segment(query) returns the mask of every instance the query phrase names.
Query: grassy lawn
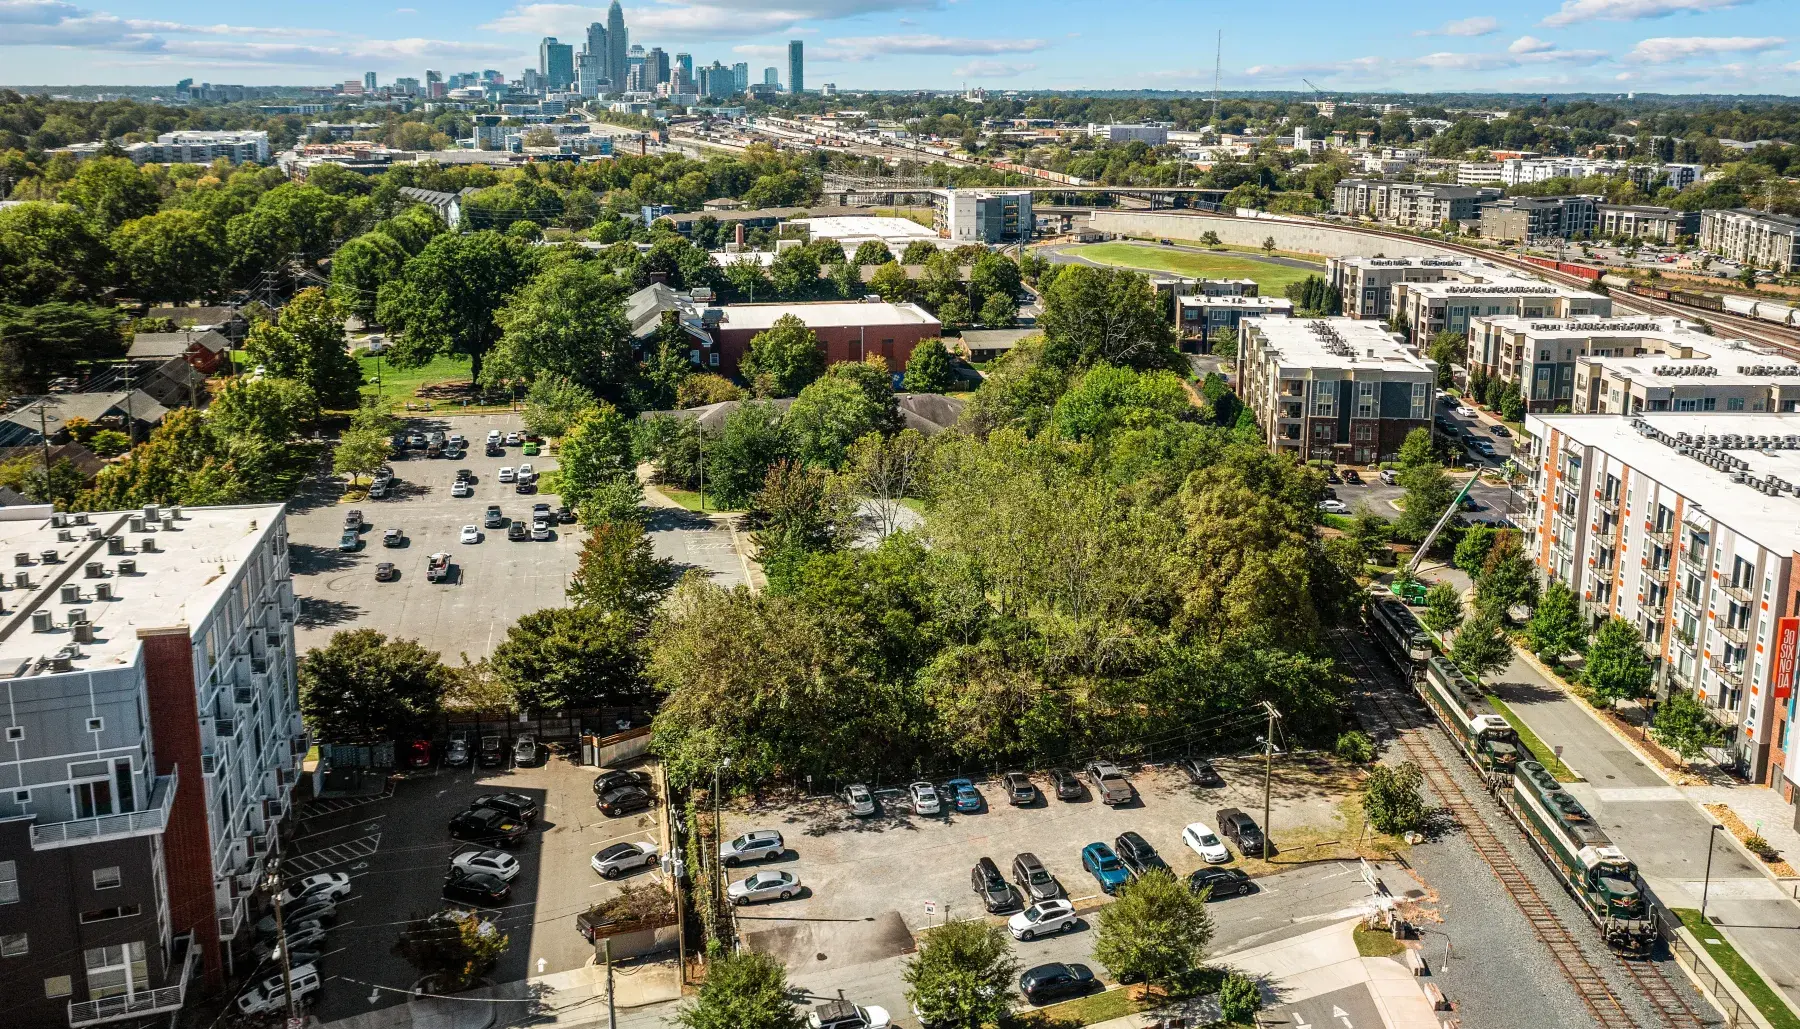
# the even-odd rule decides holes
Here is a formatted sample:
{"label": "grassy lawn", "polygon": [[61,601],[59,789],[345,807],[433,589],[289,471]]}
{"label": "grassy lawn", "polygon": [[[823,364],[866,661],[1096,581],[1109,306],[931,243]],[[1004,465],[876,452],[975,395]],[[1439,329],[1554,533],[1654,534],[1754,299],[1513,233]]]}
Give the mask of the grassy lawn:
{"label": "grassy lawn", "polygon": [[1019,1024],[1034,1029],[1053,1029],[1064,1026],[1084,1026],[1148,1010],[1151,1005],[1136,988],[1122,987],[1033,1010],[1023,1014],[1018,1020]]}
{"label": "grassy lawn", "polygon": [[1701,945],[1776,1029],[1800,1029],[1800,1018],[1712,925],[1703,921],[1697,909],[1675,908],[1671,909],[1699,941]]}
{"label": "grassy lawn", "polygon": [[1534,758],[1551,772],[1558,782],[1572,782],[1581,781],[1578,776],[1556,757],[1554,751],[1532,732],[1518,716],[1500,698],[1487,693],[1487,699],[1497,712],[1503,716],[1515,730]]}
{"label": "grassy lawn", "polygon": [[1358,925],[1353,932],[1359,955],[1365,957],[1396,957],[1404,951],[1404,946],[1392,936],[1390,932],[1380,929],[1371,929]]}
{"label": "grassy lawn", "polygon": [[[874,208],[871,213],[873,217],[889,217],[910,220],[926,228],[934,228],[934,216],[932,210],[916,208],[890,208]],[[895,249],[896,257],[899,249]]]}
{"label": "grassy lawn", "polygon": [[[654,489],[687,510],[698,512],[702,510],[699,492],[686,490],[667,485],[654,485],[647,488]],[[706,513],[716,513],[721,510],[716,497],[709,494],[704,509]]]}
{"label": "grassy lawn", "polygon": [[1279,296],[1287,285],[1301,281],[1318,272],[1222,254],[1203,254],[1148,245],[1113,242],[1071,248],[1065,252],[1099,264],[1166,272],[1189,277],[1226,278],[1251,278],[1257,282],[1265,295]]}
{"label": "grassy lawn", "polygon": [[372,398],[376,396],[378,371],[380,383],[380,396],[390,407],[401,408],[407,400],[417,403],[431,402],[434,407],[445,411],[460,410],[460,401],[417,397],[419,389],[451,382],[467,382],[470,377],[470,362],[467,357],[458,355],[440,355],[421,367],[413,368],[396,368],[384,359],[365,356],[359,358],[364,380],[363,395]]}

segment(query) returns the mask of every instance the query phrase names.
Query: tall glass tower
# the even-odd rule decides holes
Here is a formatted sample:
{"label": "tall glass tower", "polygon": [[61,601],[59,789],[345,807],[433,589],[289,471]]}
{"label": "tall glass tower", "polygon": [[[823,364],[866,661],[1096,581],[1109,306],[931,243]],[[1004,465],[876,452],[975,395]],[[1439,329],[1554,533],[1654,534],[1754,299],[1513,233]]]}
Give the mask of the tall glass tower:
{"label": "tall glass tower", "polygon": [[789,86],[789,93],[799,94],[805,92],[803,64],[803,40],[791,40],[788,46]]}

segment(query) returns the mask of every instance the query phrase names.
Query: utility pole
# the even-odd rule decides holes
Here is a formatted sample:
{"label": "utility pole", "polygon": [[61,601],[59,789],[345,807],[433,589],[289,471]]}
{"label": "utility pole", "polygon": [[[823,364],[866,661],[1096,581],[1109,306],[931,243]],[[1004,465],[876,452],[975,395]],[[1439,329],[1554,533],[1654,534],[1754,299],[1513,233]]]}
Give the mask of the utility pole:
{"label": "utility pole", "polygon": [[1275,749],[1274,732],[1279,716],[1273,705],[1268,700],[1261,703],[1268,715],[1268,725],[1264,741],[1265,751],[1265,771],[1263,821],[1263,860],[1268,861],[1271,855],[1271,827],[1270,823],[1272,780],[1272,757]]}
{"label": "utility pole", "polygon": [[47,431],[47,406],[50,401],[46,398],[38,403],[38,411],[40,418],[40,438],[42,447],[43,465],[45,473],[47,477],[50,466],[50,457],[51,447]]}
{"label": "utility pole", "polygon": [[292,1024],[295,1016],[294,999],[292,989],[290,955],[282,912],[282,880],[280,872],[279,836],[272,833],[276,848],[270,855],[270,873],[274,898],[274,909],[277,932],[277,945],[281,956],[282,976],[288,1025]]}
{"label": "utility pole", "polygon": [[603,947],[606,970],[607,1016],[608,1029],[616,1029],[616,1018],[613,973],[611,954],[610,937],[603,940]]}

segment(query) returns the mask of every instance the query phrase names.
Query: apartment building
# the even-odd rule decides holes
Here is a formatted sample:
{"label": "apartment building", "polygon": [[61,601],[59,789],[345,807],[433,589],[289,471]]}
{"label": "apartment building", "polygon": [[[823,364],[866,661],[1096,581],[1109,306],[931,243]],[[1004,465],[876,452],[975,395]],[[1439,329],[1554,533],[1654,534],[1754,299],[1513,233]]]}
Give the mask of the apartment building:
{"label": "apartment building", "polygon": [[182,130],[160,134],[155,142],[120,143],[90,142],[73,144],[49,151],[54,154],[64,154],[78,161],[105,155],[112,148],[138,165],[179,163],[208,164],[222,158],[232,163],[267,163],[271,157],[267,131],[218,131]]}
{"label": "apartment building", "polygon": [[1476,258],[1393,258],[1349,256],[1328,258],[1327,263],[1327,282],[1340,296],[1345,316],[1367,319],[1388,319],[1394,283],[1440,281],[1463,272],[1471,272],[1484,265]]}
{"label": "apartment building", "polygon": [[1800,366],[1785,358],[1744,344],[1739,350],[1684,360],[1670,360],[1653,357],[1580,357],[1576,361],[1573,413],[1637,414],[1644,412],[1793,412],[1800,408]]}
{"label": "apartment building", "polygon": [[1708,210],[1701,212],[1699,242],[1702,249],[1741,263],[1752,263],[1761,268],[1775,270],[1787,275],[1800,266],[1800,217],[1766,213],[1747,208]]}
{"label": "apartment building", "polygon": [[1579,179],[1596,175],[1626,178],[1645,190],[1664,184],[1680,192],[1697,182],[1704,167],[1696,164],[1658,164],[1574,158],[1513,158],[1501,162],[1501,182],[1508,186],[1534,184],[1556,178]]}
{"label": "apartment building", "polygon": [[1250,317],[1290,317],[1293,312],[1293,302],[1283,297],[1244,296],[1198,293],[1177,298],[1177,327],[1184,336],[1195,338],[1200,352],[1211,353],[1211,335],[1221,328],[1237,334],[1241,320]]}
{"label": "apartment building", "polygon": [[245,926],[307,745],[297,706],[293,628],[294,610],[283,505],[52,515],[47,508],[0,508],[0,550],[14,553],[0,598],[0,691],[4,691],[5,748],[0,751],[0,997],[9,1025],[78,1027],[171,1018],[197,981],[219,986],[246,934]]}
{"label": "apartment building", "polygon": [[1357,179],[1340,181],[1333,191],[1333,213],[1364,216],[1407,227],[1432,228],[1477,218],[1482,205],[1500,198],[1499,188]]}
{"label": "apartment building", "polygon": [[1645,239],[1672,244],[1684,237],[1698,236],[1700,226],[1700,211],[1686,211],[1665,207],[1638,205],[1598,204],[1596,232],[1600,236]]}
{"label": "apartment building", "polygon": [[1574,318],[1611,315],[1612,298],[1538,279],[1486,264],[1477,270],[1439,281],[1397,282],[1390,287],[1390,306],[1403,323],[1411,345],[1423,349],[1436,334],[1445,331],[1466,335],[1473,320],[1480,317],[1515,316],[1526,318]]}
{"label": "apartment building", "polygon": [[1527,241],[1552,238],[1575,238],[1593,234],[1597,224],[1599,198],[1580,195],[1553,197],[1511,197],[1485,205],[1480,213],[1480,232],[1484,238],[1503,241]]}
{"label": "apartment building", "polygon": [[1457,167],[1457,184],[1464,186],[1497,186],[1503,184],[1502,162],[1460,162]]}
{"label": "apartment building", "polygon": [[[1743,341],[1729,341],[1699,331],[1690,323],[1678,318],[1638,316],[1566,318],[1509,315],[1481,316],[1469,321],[1468,369],[1518,385],[1530,411],[1551,411],[1564,404],[1588,403],[1591,411],[1599,408],[1601,397],[1578,401],[1581,361],[1643,358],[1653,361],[1652,367],[1678,362],[1704,360],[1736,350],[1756,351]],[[1609,402],[1607,411],[1622,412],[1625,393],[1618,402]]]}
{"label": "apartment building", "polygon": [[1366,464],[1393,459],[1411,430],[1430,427],[1437,365],[1388,333],[1377,323],[1342,317],[1307,319],[1264,317],[1241,319],[1237,372],[1240,393],[1253,412],[1271,450],[1302,458]]}
{"label": "apartment building", "polygon": [[1800,550],[1800,414],[1644,414],[1637,417],[1530,414],[1518,449],[1529,474],[1520,489],[1528,547],[1543,573],[1571,586],[1591,619],[1620,617],[1637,625],[1658,668],[1659,692],[1691,691],[1728,731],[1723,760],[1749,780],[1779,785],[1792,800],[1794,786],[1781,769],[1796,766],[1781,750],[1795,745],[1786,729],[1792,690],[1796,617],[1793,563]]}

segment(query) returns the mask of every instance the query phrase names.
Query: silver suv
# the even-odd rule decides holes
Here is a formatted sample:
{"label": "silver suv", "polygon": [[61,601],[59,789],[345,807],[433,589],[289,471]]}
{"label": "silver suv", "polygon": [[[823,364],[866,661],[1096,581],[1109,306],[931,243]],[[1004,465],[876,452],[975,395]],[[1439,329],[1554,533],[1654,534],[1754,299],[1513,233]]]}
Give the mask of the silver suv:
{"label": "silver suv", "polygon": [[777,858],[787,852],[781,832],[773,830],[755,830],[720,844],[719,852],[720,860],[726,866],[736,866],[748,861],[758,861]]}

